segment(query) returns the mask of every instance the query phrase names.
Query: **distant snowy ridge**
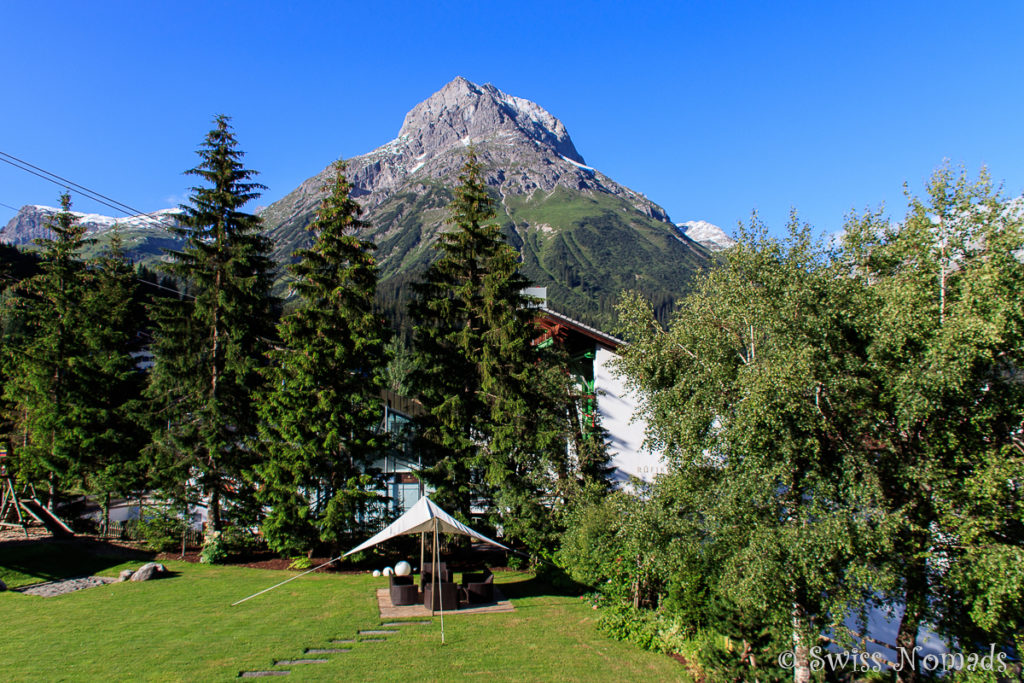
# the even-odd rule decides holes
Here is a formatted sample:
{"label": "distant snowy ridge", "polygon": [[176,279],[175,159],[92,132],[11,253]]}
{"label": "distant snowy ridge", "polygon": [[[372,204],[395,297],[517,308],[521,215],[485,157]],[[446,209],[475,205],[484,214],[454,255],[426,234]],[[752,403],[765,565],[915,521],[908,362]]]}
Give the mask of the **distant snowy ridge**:
{"label": "distant snowy ridge", "polygon": [[734,246],[737,242],[726,234],[720,227],[705,221],[699,220],[675,224],[686,237],[702,245],[711,251],[720,251]]}
{"label": "distant snowy ridge", "polygon": [[[77,221],[88,226],[90,232],[111,229],[116,225],[126,228],[168,227],[177,223],[178,216],[183,212],[177,208],[168,208],[149,213],[117,218],[104,215],[91,213],[71,212]],[[48,215],[53,215],[59,212],[58,208],[40,205],[31,205],[31,208]]]}
{"label": "distant snowy ridge", "polygon": [[[169,208],[150,213],[118,218],[99,214],[76,212],[70,212],[78,223],[86,228],[86,232],[91,235],[99,235],[110,231],[116,226],[123,231],[130,232],[153,230],[167,230],[178,225],[178,220],[181,210],[177,208]],[[0,231],[0,242],[17,245],[31,244],[33,240],[53,236],[47,226],[60,209],[41,205],[25,205]]]}

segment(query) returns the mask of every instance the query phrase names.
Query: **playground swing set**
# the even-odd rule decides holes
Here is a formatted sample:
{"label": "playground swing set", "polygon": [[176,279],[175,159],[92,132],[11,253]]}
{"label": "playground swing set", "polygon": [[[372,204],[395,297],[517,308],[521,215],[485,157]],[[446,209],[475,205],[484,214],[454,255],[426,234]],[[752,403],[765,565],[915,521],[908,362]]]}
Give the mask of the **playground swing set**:
{"label": "playground swing set", "polygon": [[30,484],[25,484],[21,496],[17,494],[13,477],[8,466],[8,453],[6,447],[0,445],[0,528],[11,527],[20,527],[28,538],[28,527],[33,524],[32,520],[39,523],[55,536],[62,537],[74,536],[74,532],[66,523],[50,511],[38,500],[34,487]]}

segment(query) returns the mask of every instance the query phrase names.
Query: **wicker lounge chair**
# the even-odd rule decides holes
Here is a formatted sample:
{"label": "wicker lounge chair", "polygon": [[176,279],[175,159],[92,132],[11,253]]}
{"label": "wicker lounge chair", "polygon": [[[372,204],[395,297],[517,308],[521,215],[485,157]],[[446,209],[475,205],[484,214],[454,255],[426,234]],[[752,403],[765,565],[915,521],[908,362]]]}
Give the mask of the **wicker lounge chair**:
{"label": "wicker lounge chair", "polygon": [[461,593],[466,602],[471,603],[489,603],[494,601],[493,579],[493,575],[489,570],[483,573],[463,575]]}
{"label": "wicker lounge chair", "polygon": [[391,575],[389,578],[390,594],[391,600],[393,606],[413,605],[419,603],[419,591],[411,576],[401,576]]}
{"label": "wicker lounge chair", "polygon": [[424,605],[429,609],[437,611],[443,607],[444,611],[453,611],[459,609],[459,588],[454,582],[444,581],[439,581],[436,585],[436,591],[433,583],[428,583],[424,585]]}
{"label": "wicker lounge chair", "polygon": [[[426,590],[427,585],[433,583],[433,574],[434,564],[425,562],[421,570],[420,581],[420,586],[422,590]],[[446,563],[442,562],[438,564],[439,572],[438,577],[438,582],[451,582],[453,579],[451,572],[447,568]]]}

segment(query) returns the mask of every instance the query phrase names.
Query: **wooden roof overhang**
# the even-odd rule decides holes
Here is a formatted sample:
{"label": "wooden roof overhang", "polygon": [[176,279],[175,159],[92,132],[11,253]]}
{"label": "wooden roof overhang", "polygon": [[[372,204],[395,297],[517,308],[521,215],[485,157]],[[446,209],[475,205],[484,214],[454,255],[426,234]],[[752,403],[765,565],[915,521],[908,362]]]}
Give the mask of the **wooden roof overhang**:
{"label": "wooden roof overhang", "polygon": [[623,341],[617,338],[569,317],[546,308],[541,307],[535,321],[542,333],[533,341],[533,345],[539,345],[551,339],[556,343],[563,345],[567,344],[574,338],[584,337],[613,352],[617,351],[619,347],[624,345]]}

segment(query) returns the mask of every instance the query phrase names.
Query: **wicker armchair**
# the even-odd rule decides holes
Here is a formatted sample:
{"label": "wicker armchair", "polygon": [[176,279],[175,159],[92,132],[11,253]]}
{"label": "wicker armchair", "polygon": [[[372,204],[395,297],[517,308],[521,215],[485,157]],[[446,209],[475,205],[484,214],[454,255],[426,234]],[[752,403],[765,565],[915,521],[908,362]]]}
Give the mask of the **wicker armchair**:
{"label": "wicker armchair", "polygon": [[392,605],[397,606],[419,604],[419,591],[411,576],[403,576],[391,575],[389,578],[389,588]]}
{"label": "wicker armchair", "polygon": [[[433,583],[434,563],[424,563],[421,569],[420,580],[420,585],[422,590],[426,590],[427,585]],[[450,570],[447,569],[446,563],[441,562],[436,565],[439,570],[437,578],[439,582],[451,582],[453,578]]]}
{"label": "wicker armchair", "polygon": [[494,596],[493,575],[489,570],[483,573],[473,574],[464,574],[463,576],[461,592],[467,603],[489,603],[494,601]]}
{"label": "wicker armchair", "polygon": [[446,611],[452,610],[453,611],[459,609],[459,588],[454,582],[444,581],[439,581],[436,585],[436,591],[433,583],[424,584],[424,605],[429,609],[437,611],[443,609]]}

